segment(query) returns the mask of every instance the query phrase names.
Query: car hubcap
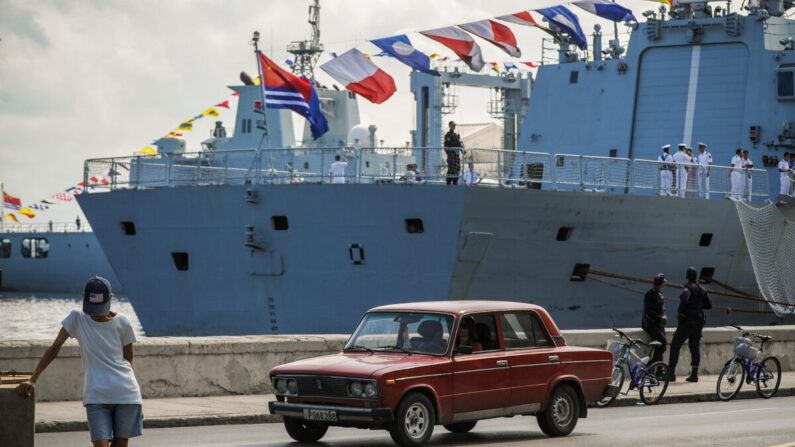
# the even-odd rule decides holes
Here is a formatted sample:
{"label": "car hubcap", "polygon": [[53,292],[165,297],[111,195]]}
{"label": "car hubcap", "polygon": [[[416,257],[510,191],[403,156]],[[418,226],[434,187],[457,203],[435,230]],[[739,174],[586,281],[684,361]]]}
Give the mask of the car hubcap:
{"label": "car hubcap", "polygon": [[404,422],[406,432],[411,438],[416,439],[423,437],[428,425],[427,421],[428,415],[426,407],[419,403],[415,403],[410,406],[405,415]]}
{"label": "car hubcap", "polygon": [[553,403],[552,412],[553,418],[557,426],[566,426],[570,423],[572,416],[572,403],[568,395],[563,395],[557,397]]}

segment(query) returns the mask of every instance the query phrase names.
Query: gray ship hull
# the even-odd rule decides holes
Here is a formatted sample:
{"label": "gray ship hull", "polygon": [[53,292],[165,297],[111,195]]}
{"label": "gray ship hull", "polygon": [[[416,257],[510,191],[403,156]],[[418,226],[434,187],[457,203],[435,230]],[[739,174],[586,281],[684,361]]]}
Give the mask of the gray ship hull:
{"label": "gray ship hull", "polygon": [[[558,323],[565,329],[639,325],[643,297],[635,291],[612,287],[590,279],[583,282],[570,281],[575,263],[589,264],[592,269],[646,277],[662,272],[678,282],[688,266],[714,269],[714,278],[748,293],[759,293],[733,201],[710,201],[596,193],[477,187],[384,184],[334,185],[299,184],[250,186],[195,186],[118,191],[77,197],[149,336],[285,333],[336,333],[349,331],[365,309],[386,303],[441,299],[508,299],[539,304],[549,309]],[[716,305],[760,312],[709,312],[708,324],[714,326],[736,321],[747,324],[768,324],[777,320],[765,304],[715,296]],[[421,219],[423,232],[408,232],[406,219]],[[287,229],[275,229],[273,216],[286,216]],[[134,222],[135,235],[122,232],[121,221]],[[625,281],[622,285],[643,292],[647,286]],[[699,245],[704,233],[713,234],[709,246]],[[569,227],[567,240],[557,240],[561,227]],[[258,200],[246,201],[246,189],[254,189]],[[666,289],[667,298],[678,297],[678,290]],[[669,314],[675,314],[676,301],[668,301]]]}

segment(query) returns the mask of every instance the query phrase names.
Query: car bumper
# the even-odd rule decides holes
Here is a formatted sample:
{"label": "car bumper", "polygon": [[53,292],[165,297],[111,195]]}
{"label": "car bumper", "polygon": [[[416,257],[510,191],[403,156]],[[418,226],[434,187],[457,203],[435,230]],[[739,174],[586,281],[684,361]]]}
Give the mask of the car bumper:
{"label": "car bumper", "polygon": [[268,403],[270,414],[300,419],[305,419],[305,410],[335,411],[337,422],[344,423],[377,423],[390,422],[394,420],[392,409],[388,408],[365,408],[330,405],[307,404],[272,401]]}

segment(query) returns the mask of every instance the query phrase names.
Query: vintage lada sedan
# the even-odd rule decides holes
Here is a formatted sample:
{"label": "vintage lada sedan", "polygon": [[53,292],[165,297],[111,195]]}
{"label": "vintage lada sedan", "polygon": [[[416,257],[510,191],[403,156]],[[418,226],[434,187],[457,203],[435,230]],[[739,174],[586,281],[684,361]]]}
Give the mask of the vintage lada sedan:
{"label": "vintage lada sedan", "polygon": [[550,436],[565,436],[573,430],[579,418],[587,416],[587,403],[602,399],[611,389],[612,356],[608,351],[568,346],[549,313],[539,306],[512,302],[488,301],[437,301],[400,304],[376,307],[366,313],[341,353],[298,361],[272,368],[270,375],[276,400],[268,403],[271,414],[282,415],[287,433],[298,442],[314,442],[323,437],[329,426],[387,429],[396,443],[403,446],[417,446],[426,444],[437,424],[454,433],[469,432],[480,419],[535,414],[540,430]]}

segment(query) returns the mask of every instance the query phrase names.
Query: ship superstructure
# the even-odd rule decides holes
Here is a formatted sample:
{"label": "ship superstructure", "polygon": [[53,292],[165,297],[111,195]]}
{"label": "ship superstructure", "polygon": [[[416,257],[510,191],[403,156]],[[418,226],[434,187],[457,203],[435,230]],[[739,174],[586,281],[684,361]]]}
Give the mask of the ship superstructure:
{"label": "ship superstructure", "polygon": [[[793,144],[795,52],[795,22],[779,16],[783,3],[752,7],[748,15],[728,14],[703,2],[681,4],[670,19],[651,14],[635,28],[624,58],[614,43],[606,52],[612,59],[580,60],[561,38],[558,64],[542,66],[535,81],[519,76],[493,76],[448,72],[437,78],[412,72],[412,90],[418,103],[414,147],[390,148],[351,144],[342,136],[354,123],[355,99],[350,92],[321,91],[329,121],[341,127],[317,145],[292,146],[285,112],[267,110],[267,145],[256,121],[263,114],[257,86],[232,87],[241,94],[233,136],[206,141],[203,152],[162,151],[160,156],[87,160],[85,176],[115,172],[107,191],[77,197],[127,292],[148,335],[280,333],[330,333],[346,330],[367,307],[402,301],[489,298],[532,302],[549,308],[563,329],[637,325],[642,305],[631,283],[621,281],[618,288],[583,280],[582,269],[619,272],[627,277],[650,277],[661,271],[676,279],[689,266],[696,266],[705,282],[724,285],[738,296],[714,299],[724,312],[712,312],[708,324],[779,322],[787,318],[786,312],[773,313],[767,303],[742,299],[759,295],[759,280],[737,207],[759,207],[779,189],[775,162]],[[445,88],[457,82],[499,90],[505,133],[503,150],[468,148],[464,159],[479,175],[474,185],[445,186],[444,150],[440,149]],[[668,167],[655,160],[661,145],[683,143],[693,146],[706,141],[714,159],[709,201],[699,186],[688,184],[686,198],[660,197],[660,172]],[[745,191],[731,200],[731,168],[725,166],[737,147],[749,149],[756,169],[745,171]],[[345,184],[331,184],[328,167],[336,154],[349,159]],[[418,164],[420,183],[406,171],[408,164]],[[775,211],[792,220],[794,211],[787,206]],[[601,54],[601,34],[596,29],[595,54]]]}

